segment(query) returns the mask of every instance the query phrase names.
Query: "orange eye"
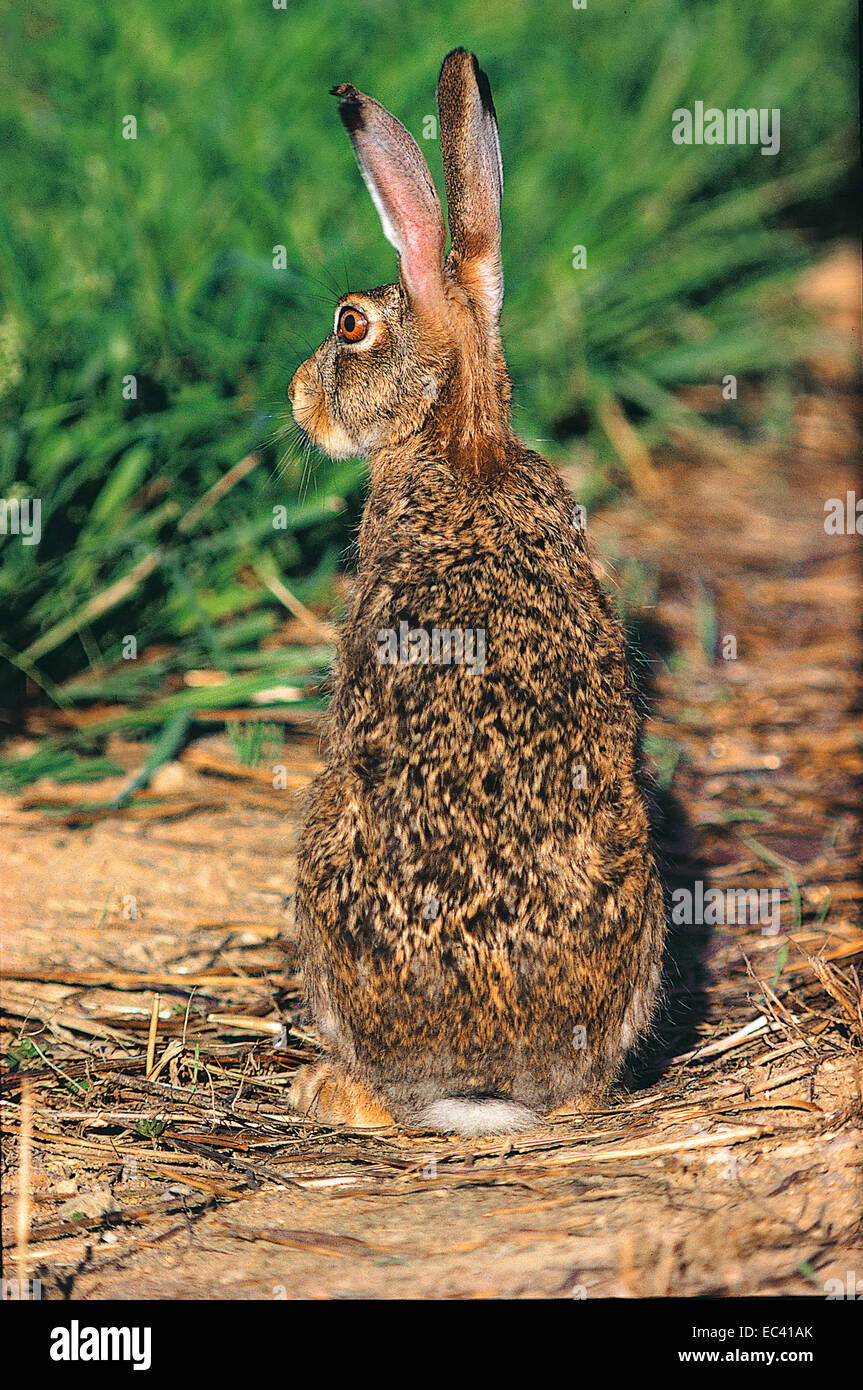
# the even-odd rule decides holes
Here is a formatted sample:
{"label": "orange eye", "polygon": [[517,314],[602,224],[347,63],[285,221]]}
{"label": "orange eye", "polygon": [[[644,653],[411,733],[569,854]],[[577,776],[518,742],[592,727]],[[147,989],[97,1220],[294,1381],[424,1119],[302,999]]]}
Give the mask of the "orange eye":
{"label": "orange eye", "polygon": [[348,342],[355,343],[361,341],[366,336],[369,326],[368,318],[359,310],[350,306],[345,306],[340,312],[338,320],[337,331],[338,337]]}

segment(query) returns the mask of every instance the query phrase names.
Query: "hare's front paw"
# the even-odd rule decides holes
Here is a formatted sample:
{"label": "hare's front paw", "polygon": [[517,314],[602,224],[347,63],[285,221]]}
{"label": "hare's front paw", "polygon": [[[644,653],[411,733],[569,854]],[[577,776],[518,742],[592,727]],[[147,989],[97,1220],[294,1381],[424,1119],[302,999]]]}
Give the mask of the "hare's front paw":
{"label": "hare's front paw", "polygon": [[384,1105],[359,1082],[352,1078],[330,1061],[323,1061],[317,1064],[300,1067],[288,1092],[288,1103],[295,1109],[323,1123],[347,1125],[359,1129],[371,1129],[394,1124],[392,1117]]}

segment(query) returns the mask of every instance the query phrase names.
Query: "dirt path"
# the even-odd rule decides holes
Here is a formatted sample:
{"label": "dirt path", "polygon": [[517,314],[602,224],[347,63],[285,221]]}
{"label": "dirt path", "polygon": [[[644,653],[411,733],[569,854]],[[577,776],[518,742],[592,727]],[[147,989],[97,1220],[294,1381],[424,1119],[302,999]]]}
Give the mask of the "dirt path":
{"label": "dirt path", "polygon": [[[21,1085],[28,1081],[35,1101],[29,1272],[39,1273],[46,1296],[188,1298],[565,1296],[830,1292],[825,1281],[863,1275],[859,963],[862,955],[857,798],[863,761],[858,678],[861,580],[854,536],[824,531],[825,501],[856,490],[854,406],[846,384],[824,370],[798,406],[798,445],[788,458],[749,449],[701,464],[667,460],[661,495],[590,517],[594,548],[624,605],[641,659],[660,851],[677,911],[710,889],[764,891],[761,921],[676,924],[671,937],[665,1013],[657,1037],[607,1111],[510,1141],[461,1142],[399,1132],[363,1136],[317,1128],[287,1111],[281,1096],[297,1062],[314,1051],[301,1023],[290,914],[298,799],[317,763],[316,732],[291,727],[282,756],[288,787],[274,791],[270,772],[239,767],[224,735],[200,741],[159,775],[152,800],[84,826],[45,799],[106,797],[106,789],[40,787],[3,803],[3,1048],[17,1064],[4,1077],[4,1239],[17,1201]],[[143,1081],[153,993],[161,995],[155,1057],[166,1064],[154,1086]],[[134,767],[142,750],[117,744],[113,753]]]}

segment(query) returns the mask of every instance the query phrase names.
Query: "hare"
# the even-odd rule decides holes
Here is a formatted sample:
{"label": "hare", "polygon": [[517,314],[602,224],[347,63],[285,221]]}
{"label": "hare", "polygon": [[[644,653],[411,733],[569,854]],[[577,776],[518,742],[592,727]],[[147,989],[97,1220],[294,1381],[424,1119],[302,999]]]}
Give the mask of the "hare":
{"label": "hare", "polygon": [[510,425],[511,388],[500,341],[502,168],[495,112],[487,79],[472,54],[459,47],[442,64],[437,97],[452,249],[445,258],[445,227],[437,192],[416,141],[384,107],[347,82],[333,89],[366,185],[398,257],[399,283],[341,297],[332,332],[293,376],[288,391],[297,424],[311,442],[332,456],[368,456],[370,491],[359,533],[359,568],[336,660],[325,769],[313,784],[300,841],[296,898],[301,959],[311,1013],[330,1056],[297,1072],[290,1104],[324,1122],[366,1127],[390,1124],[469,1135],[525,1130],[555,1110],[583,1109],[601,1098],[618,1074],[626,1053],[648,1029],[658,993],[666,913],[638,779],[638,729],[620,626],[593,573],[573,502],[556,468],[516,439]]}

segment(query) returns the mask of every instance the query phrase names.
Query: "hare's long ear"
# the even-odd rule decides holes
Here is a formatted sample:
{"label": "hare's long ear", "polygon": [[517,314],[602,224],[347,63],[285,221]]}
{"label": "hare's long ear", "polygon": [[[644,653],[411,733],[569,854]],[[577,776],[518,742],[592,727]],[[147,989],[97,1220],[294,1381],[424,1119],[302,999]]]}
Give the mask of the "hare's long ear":
{"label": "hare's long ear", "polygon": [[495,325],[499,317],[503,294],[500,211],[503,176],[496,115],[488,81],[474,55],[459,47],[447,56],[442,66],[437,90],[441,141],[455,275],[467,293]]}
{"label": "hare's long ear", "polygon": [[362,176],[380,216],[385,235],[398,252],[401,280],[414,307],[436,310],[445,307],[444,251],[446,234],[440,202],[425,159],[412,135],[380,103],[364,94],[347,82],[331,89],[339,99],[339,113],[351,139]]}

